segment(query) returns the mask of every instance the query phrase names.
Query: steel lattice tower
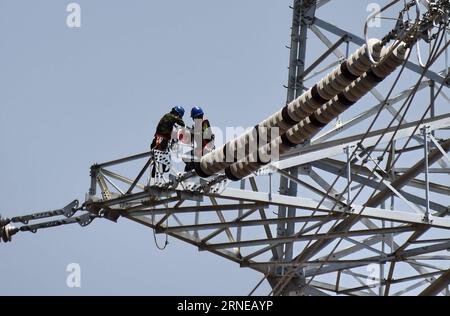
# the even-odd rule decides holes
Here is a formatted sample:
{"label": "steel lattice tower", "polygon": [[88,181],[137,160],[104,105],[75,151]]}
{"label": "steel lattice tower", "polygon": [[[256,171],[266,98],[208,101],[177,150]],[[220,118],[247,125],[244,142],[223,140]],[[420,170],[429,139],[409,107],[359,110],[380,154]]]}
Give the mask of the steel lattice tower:
{"label": "steel lattice tower", "polygon": [[[201,180],[192,173],[179,173],[174,166],[169,177],[157,185],[148,185],[144,178],[155,157],[149,152],[91,166],[91,187],[82,206],[75,202],[60,210],[1,221],[3,240],[8,241],[14,233],[73,223],[87,225],[97,217],[115,220],[122,217],[151,228],[158,234],[167,235],[261,273],[271,286],[271,295],[430,295],[447,294],[450,280],[450,185],[449,177],[450,171],[450,118],[448,90],[450,83],[446,53],[449,43],[447,38],[449,1],[423,1],[392,2],[402,7],[403,14],[420,6],[421,26],[427,25],[424,20],[430,19],[429,34],[415,35],[435,48],[435,57],[425,64],[410,57],[388,81],[394,87],[400,78],[414,78],[414,85],[400,91],[384,87],[371,89],[370,93],[378,101],[371,105],[367,99],[352,106],[351,118],[345,120],[338,115],[334,124],[328,126],[273,162],[239,181],[229,181],[222,174]],[[286,105],[300,97],[317,78],[347,60],[352,45],[357,48],[366,44],[366,39],[320,18],[320,8],[340,0],[295,0],[292,6],[293,12]],[[308,44],[313,37],[328,48],[307,65]],[[115,166],[142,160],[142,168],[127,176],[112,170]],[[397,40],[415,21],[404,19],[383,40]],[[28,221],[63,215],[62,220],[30,225]],[[427,98],[427,105],[416,100],[419,94]],[[76,211],[87,211],[81,217],[72,217]],[[12,227],[12,223],[24,223],[21,228]],[[280,176],[280,180],[272,182],[273,175]],[[324,63],[335,55],[332,64]],[[434,70],[444,64],[444,70]],[[272,189],[278,184],[278,192]]]}

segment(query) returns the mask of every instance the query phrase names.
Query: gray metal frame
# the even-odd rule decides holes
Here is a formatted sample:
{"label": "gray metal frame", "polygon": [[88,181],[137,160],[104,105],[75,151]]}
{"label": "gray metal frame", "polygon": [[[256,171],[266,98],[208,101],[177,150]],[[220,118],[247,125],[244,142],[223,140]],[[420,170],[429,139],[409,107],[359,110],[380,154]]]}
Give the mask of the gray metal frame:
{"label": "gray metal frame", "polygon": [[[121,216],[154,229],[156,234],[165,234],[196,246],[201,251],[208,251],[262,273],[273,289],[272,295],[407,295],[413,293],[426,295],[444,293],[449,283],[450,255],[450,209],[445,198],[450,192],[446,182],[435,183],[430,180],[436,173],[448,180],[449,170],[448,142],[438,141],[436,133],[443,133],[450,128],[450,112],[435,116],[436,99],[443,94],[439,101],[448,100],[442,88],[436,93],[437,85],[449,86],[441,73],[427,70],[418,85],[399,93],[385,101],[384,95],[375,89],[370,92],[380,102],[346,122],[339,121],[334,128],[318,135],[302,147],[293,150],[279,161],[265,168],[265,173],[243,180],[238,188],[217,184],[202,186],[191,179],[172,181],[170,185],[150,188],[138,183],[131,194],[123,195],[113,180],[129,186],[135,181],[106,169],[113,165],[147,157],[149,153],[114,162],[96,166],[88,200],[97,207],[119,211]],[[287,98],[288,103],[303,93],[305,80],[322,73],[336,64],[323,68],[323,61],[333,53],[341,61],[346,57],[338,48],[351,42],[360,45],[365,44],[363,39],[315,16],[317,10],[331,1],[296,1],[292,7],[293,13]],[[432,115],[424,120],[408,122],[401,117],[395,105],[428,88],[433,106]],[[375,116],[380,111],[394,117],[396,124],[389,128],[341,138],[341,134]],[[307,68],[305,63],[308,30],[329,48]],[[363,160],[364,150],[374,146],[380,151],[390,146],[389,160],[386,165],[372,157]],[[389,165],[399,153],[414,153],[417,158],[408,165]],[[262,174],[280,174],[279,192],[273,194],[271,176],[269,190],[259,190],[259,186],[267,187],[267,177]],[[375,191],[372,197],[367,196],[358,202],[352,199],[357,189],[365,187]],[[323,179],[325,173],[340,176],[344,181],[337,187]],[[421,67],[408,60],[406,68],[418,77],[422,72]],[[337,42],[327,38],[322,29],[338,36]],[[346,151],[356,148],[357,155],[350,161]],[[97,183],[101,189],[103,198],[99,200],[95,195]],[[409,139],[407,147],[391,146]],[[374,266],[380,267],[377,276],[369,273]]]}
{"label": "gray metal frame", "polygon": [[[89,213],[115,220],[122,217],[153,229],[154,233],[170,236],[263,274],[272,289],[271,295],[430,295],[447,294],[450,277],[450,200],[450,164],[448,135],[442,139],[450,128],[450,111],[436,115],[438,105],[450,101],[445,93],[449,83],[444,76],[446,72],[424,71],[419,65],[408,60],[405,71],[420,79],[417,85],[388,98],[374,88],[371,93],[379,102],[346,121],[339,120],[335,125],[261,170],[256,174],[241,181],[238,188],[220,177],[211,181],[195,178],[193,174],[171,174],[167,182],[149,186],[144,179],[153,156],[149,152],[91,166],[91,186],[83,206]],[[317,17],[315,12],[332,0],[294,0],[287,101],[292,101],[304,91],[305,81],[340,63],[347,56],[339,50],[343,44],[365,44],[362,38]],[[422,118],[417,112],[413,121],[407,121],[396,106],[401,102],[413,102],[411,96],[429,88],[431,115]],[[340,136],[355,127],[361,126],[379,112],[393,118],[393,125],[366,133]],[[308,30],[329,48],[308,67],[305,63]],[[129,176],[113,171],[115,167],[142,161],[143,166]],[[279,192],[272,192],[272,176],[280,175]],[[324,67],[324,61],[334,53],[338,60]],[[384,161],[376,157],[380,152],[389,156]],[[330,39],[323,31],[336,35],[337,39]],[[407,159],[398,160],[399,155],[408,155]],[[336,175],[334,183],[328,180]],[[423,105],[415,105],[423,110]]]}

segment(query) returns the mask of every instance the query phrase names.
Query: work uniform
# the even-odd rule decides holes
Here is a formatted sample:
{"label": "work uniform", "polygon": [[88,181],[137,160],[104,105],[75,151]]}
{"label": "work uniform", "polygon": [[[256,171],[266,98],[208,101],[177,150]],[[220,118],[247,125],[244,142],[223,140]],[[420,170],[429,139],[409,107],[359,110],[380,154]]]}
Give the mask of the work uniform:
{"label": "work uniform", "polygon": [[202,124],[202,135],[203,133],[202,141],[202,147],[203,155],[206,154],[205,151],[206,150],[208,145],[212,145],[212,143],[214,140],[215,136],[212,132],[211,126],[209,120],[207,119],[203,119]]}
{"label": "work uniform", "polygon": [[[151,146],[151,150],[155,150],[163,152],[168,152],[169,143],[171,140],[173,135],[172,134],[174,127],[176,124],[184,128],[185,124],[181,117],[172,112],[170,112],[162,117],[157,126],[155,134]],[[159,163],[155,160],[153,165],[150,168],[150,179],[154,179],[160,177],[162,173],[164,173],[168,171],[167,165]]]}
{"label": "work uniform", "polygon": [[[194,169],[194,165],[193,162],[198,160],[201,157],[211,151],[214,147],[214,142],[215,136],[212,132],[211,125],[208,119],[194,119],[194,125],[192,129],[193,133],[192,138],[192,142],[193,150],[191,151],[191,155],[193,159],[187,162],[186,163],[185,171],[189,171]],[[200,131],[201,131],[201,135],[195,135]],[[201,149],[199,145],[201,143]],[[201,139],[200,143],[199,141]]]}
{"label": "work uniform", "polygon": [[154,139],[151,145],[151,149],[154,149],[162,151],[167,151],[169,143],[172,138],[172,134],[175,124],[180,125],[178,126],[184,127],[185,125],[184,121],[178,116],[172,113],[168,113],[162,117],[156,129],[156,132],[154,136]]}

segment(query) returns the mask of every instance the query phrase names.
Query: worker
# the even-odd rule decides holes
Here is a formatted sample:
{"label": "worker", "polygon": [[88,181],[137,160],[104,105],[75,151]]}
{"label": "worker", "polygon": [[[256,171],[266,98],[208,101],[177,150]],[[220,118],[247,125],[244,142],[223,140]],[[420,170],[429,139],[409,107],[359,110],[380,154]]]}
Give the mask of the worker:
{"label": "worker", "polygon": [[157,182],[162,178],[162,174],[168,172],[170,167],[167,163],[163,163],[158,159],[161,155],[166,156],[169,150],[169,143],[175,138],[173,133],[174,131],[174,127],[177,125],[181,127],[185,127],[185,122],[184,124],[183,118],[185,111],[183,107],[179,106],[174,106],[171,111],[163,116],[160,120],[157,126],[153,141],[152,140],[151,149],[154,154],[154,160],[151,168],[149,184],[155,178]]}
{"label": "worker", "polygon": [[212,132],[211,125],[208,119],[205,118],[204,112],[202,108],[198,106],[194,106],[191,111],[191,117],[195,123],[192,128],[193,134],[192,140],[193,150],[191,153],[192,159],[186,162],[185,172],[190,171],[194,169],[194,165],[193,162],[197,159],[206,154],[214,149],[214,142],[215,136]]}
{"label": "worker", "polygon": [[182,118],[183,118],[185,112],[184,108],[180,106],[177,106],[172,108],[171,112],[164,115],[159,122],[157,126],[153,141],[151,145],[151,149],[154,150],[167,151],[169,146],[169,142],[173,139],[173,130],[175,125],[179,125],[179,126],[184,128],[185,124]]}

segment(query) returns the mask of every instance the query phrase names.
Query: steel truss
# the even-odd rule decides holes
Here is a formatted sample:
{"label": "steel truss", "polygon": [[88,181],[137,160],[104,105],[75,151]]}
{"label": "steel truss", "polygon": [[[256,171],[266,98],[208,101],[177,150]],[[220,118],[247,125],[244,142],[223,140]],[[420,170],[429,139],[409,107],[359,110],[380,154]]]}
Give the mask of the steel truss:
{"label": "steel truss", "polygon": [[[77,223],[89,224],[93,218],[102,217],[115,221],[122,217],[153,229],[156,234],[167,235],[261,273],[271,286],[271,295],[430,295],[447,294],[450,280],[450,200],[450,165],[448,131],[450,127],[450,112],[440,105],[450,103],[446,93],[449,83],[447,71],[438,72],[424,68],[410,60],[405,65],[405,72],[420,79],[418,84],[388,97],[374,88],[371,93],[378,101],[372,107],[360,105],[364,109],[348,120],[339,119],[336,124],[290,152],[258,173],[241,181],[238,188],[223,178],[200,180],[192,174],[172,173],[166,182],[150,185],[145,179],[152,161],[152,153],[148,152],[97,165],[91,166],[91,186],[83,207],[56,213],[70,218],[77,210],[85,210],[89,217],[56,224]],[[319,18],[320,8],[338,0],[299,1],[294,0],[287,103],[303,93],[307,81],[337,65],[346,58],[340,46],[364,45],[365,39]],[[306,66],[308,32],[329,47],[319,58]],[[390,127],[366,131],[367,122],[380,114],[393,119]],[[414,95],[428,90],[430,106],[429,115],[423,116],[425,105],[412,103]],[[115,167],[143,161],[143,165],[129,176],[113,171]],[[404,108],[398,105],[411,103],[417,113],[414,120],[408,121],[402,116]],[[325,60],[334,54],[338,60],[324,67]],[[24,231],[50,227],[44,225],[20,229]],[[272,180],[273,174],[280,176],[279,184]],[[11,221],[28,224],[22,218]],[[272,187],[277,183],[280,188],[274,193]],[[14,229],[4,239],[20,230]],[[388,158],[381,160],[380,152]],[[358,133],[352,131],[360,126]]]}

